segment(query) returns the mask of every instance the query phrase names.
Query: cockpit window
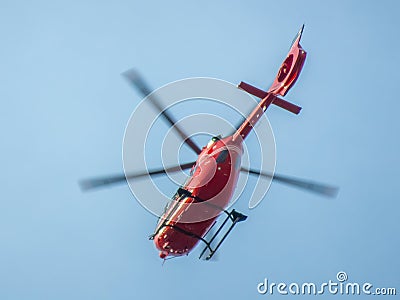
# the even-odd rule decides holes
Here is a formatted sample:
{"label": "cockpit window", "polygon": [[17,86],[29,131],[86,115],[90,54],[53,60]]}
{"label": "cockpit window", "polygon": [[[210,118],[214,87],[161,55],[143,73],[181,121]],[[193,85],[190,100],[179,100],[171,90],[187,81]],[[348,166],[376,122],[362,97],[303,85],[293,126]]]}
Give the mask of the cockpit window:
{"label": "cockpit window", "polygon": [[221,163],[225,162],[226,158],[227,158],[229,153],[228,150],[225,150],[221,151],[216,160],[217,163]]}

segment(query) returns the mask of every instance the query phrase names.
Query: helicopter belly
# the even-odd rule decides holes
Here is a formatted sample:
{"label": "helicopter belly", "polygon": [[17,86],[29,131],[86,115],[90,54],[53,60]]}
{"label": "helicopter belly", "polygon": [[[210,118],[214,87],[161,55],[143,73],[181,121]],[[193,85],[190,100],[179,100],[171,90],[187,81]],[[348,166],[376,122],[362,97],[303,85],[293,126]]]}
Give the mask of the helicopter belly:
{"label": "helicopter belly", "polygon": [[221,213],[228,205],[231,199],[238,177],[238,172],[234,172],[230,173],[230,165],[229,170],[223,169],[217,170],[214,176],[208,183],[198,187],[194,187],[190,181],[183,189],[178,190],[183,196],[163,217],[159,225],[159,229],[154,238],[154,242],[157,249],[160,250],[160,257],[187,255],[207,233],[210,228]]}

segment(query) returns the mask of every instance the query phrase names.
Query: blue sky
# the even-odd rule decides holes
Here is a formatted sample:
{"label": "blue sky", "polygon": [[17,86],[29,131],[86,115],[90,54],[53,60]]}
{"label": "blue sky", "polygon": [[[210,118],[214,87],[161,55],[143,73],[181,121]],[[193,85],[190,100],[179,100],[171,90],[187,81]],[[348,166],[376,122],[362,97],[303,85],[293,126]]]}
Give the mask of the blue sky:
{"label": "blue sky", "polygon": [[[134,298],[215,299],[254,299],[265,297],[280,299],[280,295],[258,295],[256,285],[266,277],[275,282],[323,282],[335,278],[338,271],[346,271],[351,281],[370,282],[377,287],[396,287],[399,293],[399,204],[397,186],[399,177],[398,54],[399,6],[397,2],[319,1],[201,1],[151,1],[1,1],[0,6],[0,63],[1,134],[2,194],[0,198],[0,299],[130,299]],[[136,202],[127,186],[82,194],[76,182],[82,178],[122,171],[121,150],[125,126],[132,111],[141,99],[119,75],[133,66],[141,71],[154,88],[172,81],[193,76],[210,76],[237,83],[243,80],[265,89],[271,83],[293,37],[303,23],[307,24],[301,44],[308,53],[306,64],[298,82],[286,98],[304,106],[301,115],[294,116],[276,107],[267,112],[275,135],[277,151],[277,171],[339,185],[339,197],[329,200],[276,184],[272,185],[264,201],[254,210],[248,211],[246,193],[236,206],[249,216],[248,220],[236,228],[223,246],[218,261],[212,264],[199,261],[194,253],[188,257],[169,261],[163,267],[151,242],[147,240],[157,220]]]}

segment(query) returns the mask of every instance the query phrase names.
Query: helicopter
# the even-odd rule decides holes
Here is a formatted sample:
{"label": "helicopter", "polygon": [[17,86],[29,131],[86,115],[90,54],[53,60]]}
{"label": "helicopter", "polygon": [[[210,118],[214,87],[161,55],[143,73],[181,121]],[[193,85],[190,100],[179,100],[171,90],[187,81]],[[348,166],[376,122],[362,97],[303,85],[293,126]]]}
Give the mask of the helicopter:
{"label": "helicopter", "polygon": [[[250,114],[236,129],[232,134],[225,137],[215,135],[202,149],[185,132],[177,123],[172,115],[167,111],[154,99],[149,99],[151,103],[169,125],[173,128],[183,141],[198,156],[196,161],[167,168],[163,168],[130,174],[82,180],[80,184],[83,190],[87,190],[119,183],[140,178],[148,175],[153,176],[190,169],[190,174],[185,183],[181,185],[165,208],[164,213],[159,218],[155,231],[150,235],[149,239],[154,241],[155,246],[159,251],[159,257],[165,261],[167,258],[188,255],[199,243],[203,243],[204,247],[199,258],[211,259],[238,222],[246,221],[247,216],[233,209],[229,212],[227,209],[234,193],[240,172],[267,178],[326,196],[335,197],[338,191],[336,187],[310,181],[276,174],[272,174],[242,166],[241,161],[244,141],[269,106],[273,104],[295,114],[300,114],[301,107],[285,100],[279,96],[285,96],[297,80],[303,67],[307,54],[300,44],[304,24],[292,42],[289,52],[281,66],[275,79],[268,91],[264,91],[244,82],[240,82],[238,88],[261,99]],[[129,82],[140,91],[143,96],[149,96],[152,91],[135,71],[129,71],[124,74]],[[214,234],[208,236],[221,214],[226,216]]]}

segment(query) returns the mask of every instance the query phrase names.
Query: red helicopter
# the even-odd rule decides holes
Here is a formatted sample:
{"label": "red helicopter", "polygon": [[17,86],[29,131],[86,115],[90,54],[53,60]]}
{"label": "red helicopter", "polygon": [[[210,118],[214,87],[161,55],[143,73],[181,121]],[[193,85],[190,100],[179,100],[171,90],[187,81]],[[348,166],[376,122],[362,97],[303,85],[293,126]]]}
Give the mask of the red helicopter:
{"label": "red helicopter", "polygon": [[[81,187],[85,190],[135,179],[148,175],[153,176],[183,170],[191,169],[189,178],[177,191],[159,219],[156,229],[150,237],[159,251],[160,258],[174,257],[188,255],[196,246],[199,242],[203,242],[205,246],[199,258],[203,257],[207,251],[206,260],[211,258],[237,223],[246,220],[247,216],[234,209],[230,211],[226,210],[234,193],[240,172],[271,178],[275,181],[291,185],[327,196],[336,196],[337,188],[318,183],[275,174],[271,174],[241,166],[241,157],[243,153],[243,143],[246,138],[267,108],[273,104],[295,114],[299,113],[302,108],[278,97],[285,95],[298,79],[306,58],[306,53],[300,45],[304,24],[294,39],[287,56],[280,68],[272,85],[266,92],[244,82],[239,83],[238,87],[262,100],[232,135],[223,138],[219,136],[213,137],[207,145],[201,149],[196,144],[176,123],[173,117],[154,99],[151,102],[169,124],[173,127],[183,140],[198,156],[196,161],[165,169],[153,170],[135,174],[92,179],[81,181]],[[152,92],[135,72],[131,71],[125,74],[129,81],[146,97]],[[206,237],[222,213],[227,216],[214,234],[206,241]],[[232,222],[229,227],[225,228],[228,221]],[[222,234],[217,243],[216,240]]]}

